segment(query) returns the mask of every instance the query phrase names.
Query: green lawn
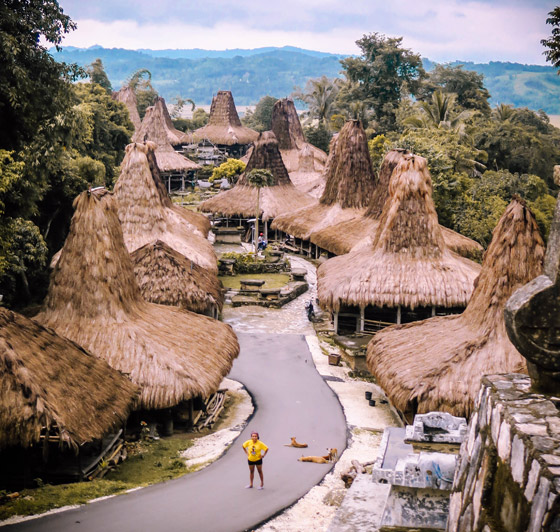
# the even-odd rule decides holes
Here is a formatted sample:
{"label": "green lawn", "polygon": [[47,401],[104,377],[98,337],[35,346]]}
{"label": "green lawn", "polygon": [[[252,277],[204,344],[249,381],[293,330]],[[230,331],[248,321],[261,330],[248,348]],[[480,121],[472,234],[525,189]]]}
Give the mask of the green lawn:
{"label": "green lawn", "polygon": [[79,505],[96,498],[116,494],[140,486],[145,486],[179,477],[190,472],[178,454],[190,447],[192,437],[200,437],[200,433],[183,433],[151,442],[139,442],[130,446],[129,457],[114,470],[110,471],[104,478],[87,482],[56,485],[43,485],[38,478],[39,487],[20,491],[18,497],[0,504],[0,521],[16,515],[28,515],[39,514],[55,508],[71,505]]}

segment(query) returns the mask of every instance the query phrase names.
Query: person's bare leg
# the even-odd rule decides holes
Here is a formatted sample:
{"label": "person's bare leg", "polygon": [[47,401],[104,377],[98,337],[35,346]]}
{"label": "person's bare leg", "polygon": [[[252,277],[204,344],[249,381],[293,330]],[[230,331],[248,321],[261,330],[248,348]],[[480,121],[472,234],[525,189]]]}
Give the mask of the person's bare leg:
{"label": "person's bare leg", "polygon": [[260,478],[261,484],[261,489],[264,485],[264,479],[262,465],[257,465],[257,470]]}
{"label": "person's bare leg", "polygon": [[253,487],[254,475],[255,466],[253,465],[249,465],[250,475],[250,483],[248,487],[248,488],[252,488]]}

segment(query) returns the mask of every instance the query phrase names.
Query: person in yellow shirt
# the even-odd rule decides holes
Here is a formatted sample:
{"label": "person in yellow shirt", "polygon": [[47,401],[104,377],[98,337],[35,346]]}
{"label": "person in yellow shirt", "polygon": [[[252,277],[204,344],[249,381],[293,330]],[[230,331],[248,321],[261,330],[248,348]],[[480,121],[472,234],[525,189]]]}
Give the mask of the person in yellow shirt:
{"label": "person in yellow shirt", "polygon": [[261,484],[257,489],[262,490],[264,487],[264,479],[262,465],[262,461],[268,451],[268,447],[263,442],[259,440],[259,434],[256,432],[251,432],[251,439],[243,443],[243,448],[248,458],[248,462],[250,473],[250,483],[245,488],[253,488],[254,475],[255,467],[256,467],[260,478]]}

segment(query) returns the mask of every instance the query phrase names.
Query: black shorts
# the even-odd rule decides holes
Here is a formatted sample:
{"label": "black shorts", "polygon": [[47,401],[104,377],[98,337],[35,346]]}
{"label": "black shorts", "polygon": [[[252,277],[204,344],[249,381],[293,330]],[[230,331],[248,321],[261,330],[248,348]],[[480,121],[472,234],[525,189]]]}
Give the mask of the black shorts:
{"label": "black shorts", "polygon": [[249,466],[262,465],[262,459],[258,459],[260,460],[254,461],[248,460],[248,462]]}

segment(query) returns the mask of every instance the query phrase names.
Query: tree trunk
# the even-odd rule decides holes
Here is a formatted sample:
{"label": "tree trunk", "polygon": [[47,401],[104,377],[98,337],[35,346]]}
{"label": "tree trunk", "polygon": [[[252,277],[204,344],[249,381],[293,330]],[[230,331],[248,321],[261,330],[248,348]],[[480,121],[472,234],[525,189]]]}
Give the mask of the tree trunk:
{"label": "tree trunk", "polygon": [[254,245],[255,261],[257,261],[258,247],[258,237],[259,227],[260,195],[260,187],[257,187],[257,203],[255,219],[255,224]]}

